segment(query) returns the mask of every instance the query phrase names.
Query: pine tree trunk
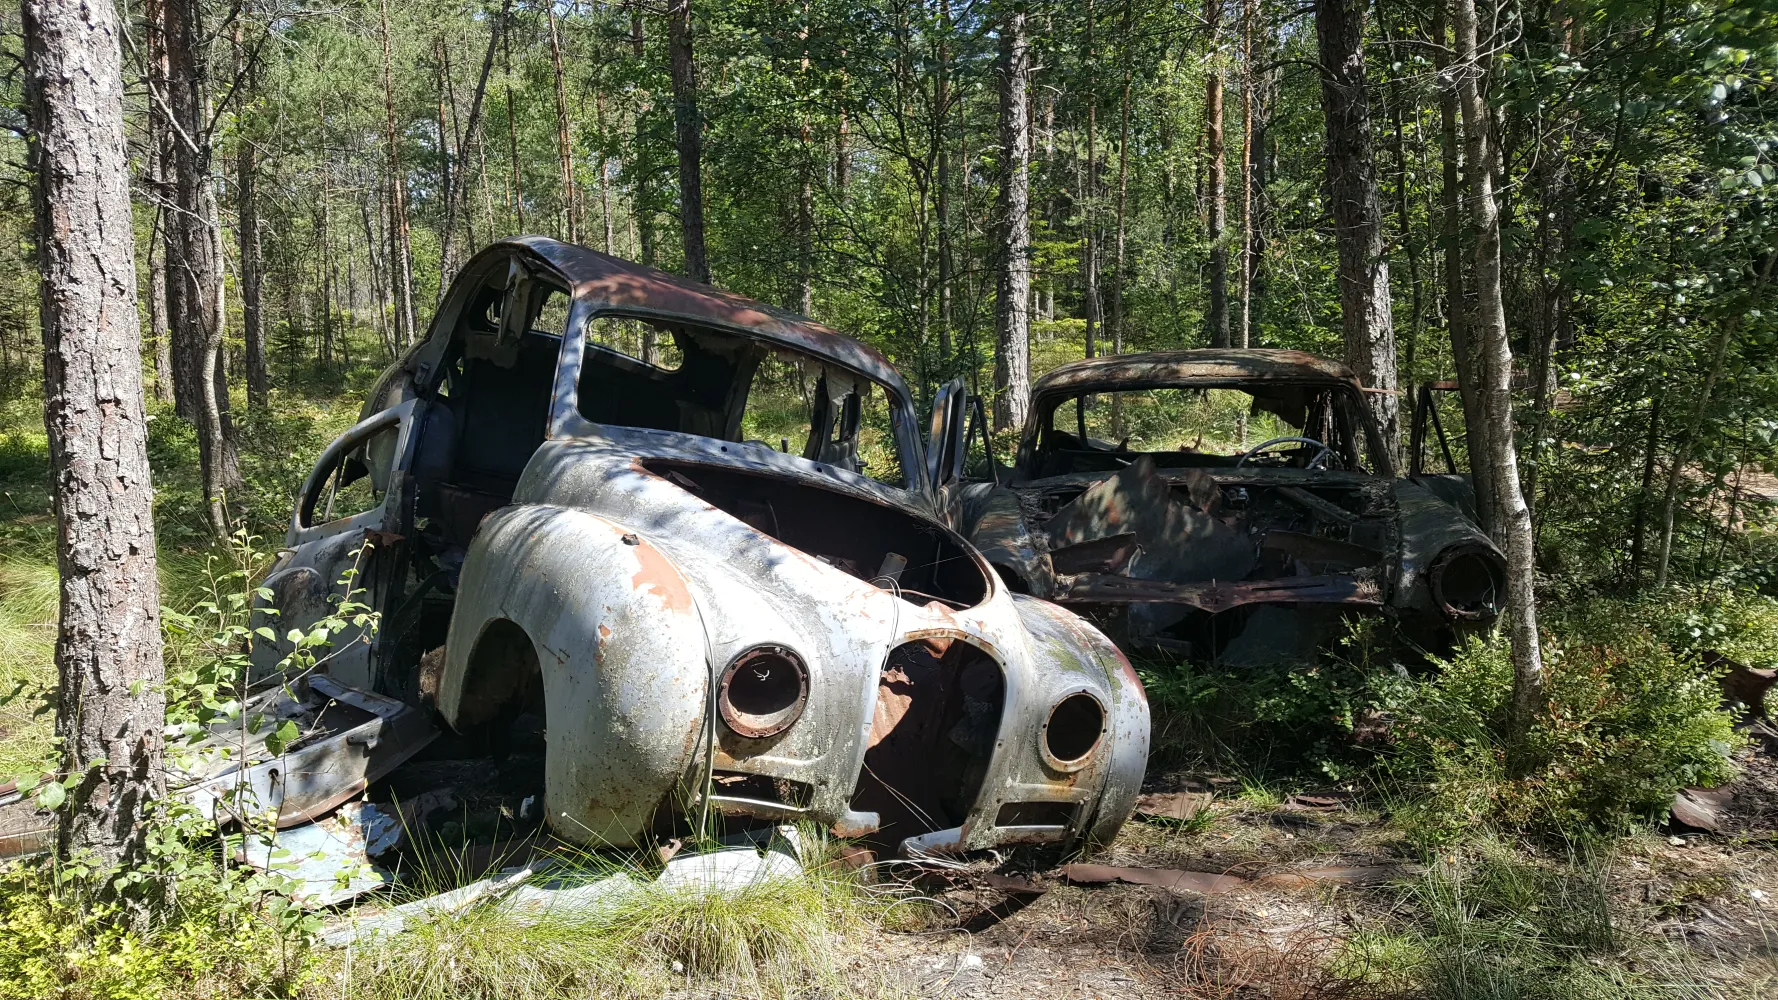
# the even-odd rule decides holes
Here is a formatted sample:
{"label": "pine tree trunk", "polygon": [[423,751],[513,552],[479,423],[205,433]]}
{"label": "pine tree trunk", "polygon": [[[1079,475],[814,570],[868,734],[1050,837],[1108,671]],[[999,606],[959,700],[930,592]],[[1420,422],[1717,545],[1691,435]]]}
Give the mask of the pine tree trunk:
{"label": "pine tree trunk", "polygon": [[45,418],[53,480],[59,579],[57,734],[64,777],[79,776],[58,819],[57,856],[92,855],[102,866],[133,864],[146,854],[141,808],[161,791],[162,730],[165,713],[152,490],[147,457],[119,25],[114,5],[63,0],[26,0],[22,7],[26,101],[31,123],[44,362]]}
{"label": "pine tree trunk", "polygon": [[387,158],[390,181],[391,240],[393,247],[391,276],[396,308],[397,329],[406,344],[412,344],[417,339],[412,287],[412,250],[409,217],[406,201],[406,180],[400,156],[400,138],[396,114],[393,77],[391,42],[387,0],[381,0],[381,34],[386,122]]}
{"label": "pine tree trunk", "polygon": [[[1211,346],[1225,348],[1230,346],[1230,325],[1228,291],[1228,255],[1224,121],[1224,89],[1221,68],[1213,66],[1205,78],[1205,168],[1203,176],[1208,204],[1206,235],[1210,245],[1208,285],[1208,324]],[[1206,0],[1205,16],[1213,48],[1216,44],[1219,16],[1223,0]]]}
{"label": "pine tree trunk", "polygon": [[[1254,67],[1253,31],[1256,15],[1256,0],[1245,0],[1242,19],[1242,103],[1242,138],[1241,247],[1239,261],[1240,319],[1234,345],[1244,349],[1249,348],[1252,328],[1254,224],[1253,220],[1254,166],[1253,150],[1255,105],[1254,94],[1257,77]],[[1238,443],[1244,445],[1246,440],[1246,413],[1238,416]]]}
{"label": "pine tree trunk", "polygon": [[544,4],[548,24],[550,48],[554,75],[554,89],[557,112],[557,136],[564,219],[562,231],[569,243],[579,242],[577,199],[575,179],[572,131],[566,96],[565,72],[558,27],[554,12],[554,3]]}
{"label": "pine tree trunk", "polygon": [[240,260],[240,286],[247,386],[248,409],[264,411],[269,405],[269,378],[262,306],[262,260],[257,199],[257,165],[255,144],[251,136],[241,135],[237,157],[237,232]]}
{"label": "pine tree trunk", "polygon": [[709,283],[711,278],[706,249],[701,170],[702,141],[693,45],[691,0],[669,0],[667,9],[669,59],[675,110],[675,131],[680,189],[680,212],[683,238],[684,272],[698,282]]}
{"label": "pine tree trunk", "polygon": [[[1123,76],[1121,96],[1118,177],[1114,246],[1114,266],[1110,323],[1114,354],[1122,354],[1124,350],[1125,328],[1125,283],[1131,88],[1130,39],[1132,10],[1130,0],[1124,0],[1120,45],[1123,67]],[[1113,396],[1114,422],[1121,432],[1121,396]]]}
{"label": "pine tree trunk", "polygon": [[1087,154],[1084,172],[1080,183],[1084,250],[1082,262],[1085,312],[1085,357],[1092,358],[1099,354],[1097,340],[1101,318],[1099,287],[1096,207],[1097,178],[1096,125],[1097,94],[1095,69],[1097,61],[1093,0],[1087,0],[1084,52],[1087,80],[1085,92],[1086,106],[1086,140]]}
{"label": "pine tree trunk", "polygon": [[169,229],[169,285],[179,287],[178,295],[170,295],[176,406],[197,427],[202,481],[211,528],[220,536],[229,531],[222,501],[226,492],[241,483],[228,420],[228,392],[221,365],[225,318],[221,227],[211,173],[213,151],[209,128],[208,64],[204,47],[205,31],[196,0],[166,0],[163,7],[168,70],[167,102],[171,109],[175,214]]}
{"label": "pine tree trunk", "polygon": [[1001,233],[996,304],[996,325],[994,425],[999,430],[1023,428],[1029,409],[1029,345],[1030,253],[1029,184],[1031,141],[1027,86],[1031,71],[1031,59],[1026,32],[1026,14],[1015,6],[1005,13],[999,36],[999,118],[1001,173],[997,212]]}
{"label": "pine tree trunk", "polygon": [[1475,0],[1454,0],[1456,65],[1466,68],[1459,78],[1459,93],[1470,178],[1470,214],[1476,237],[1474,264],[1477,318],[1473,328],[1484,369],[1483,397],[1490,447],[1486,458],[1498,508],[1505,514],[1508,604],[1514,672],[1510,733],[1521,738],[1543,706],[1543,669],[1537,621],[1531,517],[1520,488],[1514,439],[1511,391],[1512,360],[1501,293],[1500,222],[1493,187],[1495,153],[1487,109],[1482,100],[1477,61],[1477,22]]}
{"label": "pine tree trunk", "polygon": [[1401,434],[1395,340],[1381,206],[1374,155],[1363,47],[1365,4],[1360,0],[1316,0],[1315,7],[1327,147],[1326,168],[1339,261],[1339,285],[1346,361],[1368,390],[1365,396],[1375,418],[1392,465],[1399,464]]}
{"label": "pine tree trunk", "polygon": [[169,170],[172,152],[169,146],[169,126],[166,116],[164,100],[167,90],[167,66],[164,36],[164,17],[160,0],[146,0],[142,8],[147,57],[147,84],[151,95],[147,118],[146,168],[148,185],[156,200],[148,253],[150,334],[153,341],[155,360],[155,397],[162,402],[173,402],[174,396],[169,314],[167,252],[170,218],[165,206],[170,199]]}

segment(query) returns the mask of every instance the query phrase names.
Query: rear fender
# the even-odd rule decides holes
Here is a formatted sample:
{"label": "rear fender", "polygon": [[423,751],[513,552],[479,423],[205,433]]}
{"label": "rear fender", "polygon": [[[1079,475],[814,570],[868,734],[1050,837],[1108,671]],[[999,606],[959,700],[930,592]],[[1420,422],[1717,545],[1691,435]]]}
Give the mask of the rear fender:
{"label": "rear fender", "polygon": [[692,595],[678,569],[659,550],[619,525],[587,513],[546,506],[514,506],[490,514],[472,542],[464,564],[437,695],[438,711],[453,728],[468,729],[478,720],[500,714],[470,701],[480,692],[518,690],[522,685],[471,676],[471,671],[528,663],[523,656],[474,655],[487,635],[510,643],[514,626],[532,643],[543,688],[548,741],[544,805],[550,826],[563,838],[594,845],[629,846],[648,826],[657,808],[677,791],[698,750],[708,699],[709,671],[706,639]]}

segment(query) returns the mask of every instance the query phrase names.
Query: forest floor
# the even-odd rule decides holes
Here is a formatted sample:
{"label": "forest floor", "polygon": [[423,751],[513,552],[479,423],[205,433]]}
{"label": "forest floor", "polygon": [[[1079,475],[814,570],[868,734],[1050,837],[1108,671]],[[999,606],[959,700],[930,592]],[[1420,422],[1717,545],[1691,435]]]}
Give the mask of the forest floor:
{"label": "forest floor", "polygon": [[[1004,878],[964,874],[932,894],[959,914],[954,926],[885,937],[857,961],[881,975],[889,962],[900,970],[889,976],[920,997],[1080,997],[1418,995],[1427,969],[1452,959],[1451,917],[1433,902],[1441,890],[1462,896],[1468,878],[1471,895],[1463,917],[1502,965],[1536,976],[1539,962],[1518,960],[1511,936],[1488,937],[1481,926],[1501,899],[1496,877],[1503,866],[1532,881],[1571,878],[1575,866],[1560,846],[1514,843],[1471,857],[1427,858],[1374,803],[1336,791],[1289,797],[1212,773],[1151,774],[1147,791],[1212,795],[1208,809],[1188,822],[1136,818],[1094,863],[1243,876],[1226,890],[1208,892],[1141,884],[1073,885],[1058,868],[1025,875],[1040,895],[1008,891]],[[1778,988],[1778,728],[1756,723],[1718,833],[1663,828],[1615,841],[1583,873],[1589,892],[1567,914],[1547,914],[1557,927],[1607,919],[1609,939],[1585,958],[1600,980],[1664,996],[1772,996]],[[1615,991],[1514,990],[1491,995],[1612,995]],[[1535,901],[1518,917],[1528,938],[1543,925]],[[1517,889],[1534,900],[1549,889],[1530,884]],[[1543,968],[1553,981],[1572,974]]]}

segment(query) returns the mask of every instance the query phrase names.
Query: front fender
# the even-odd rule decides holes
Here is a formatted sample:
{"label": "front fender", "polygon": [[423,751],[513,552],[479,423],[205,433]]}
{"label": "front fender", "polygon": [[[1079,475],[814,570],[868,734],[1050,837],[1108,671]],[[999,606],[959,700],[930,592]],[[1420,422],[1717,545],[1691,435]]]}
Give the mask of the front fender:
{"label": "front fender", "polygon": [[544,806],[550,826],[565,839],[596,845],[629,846],[648,826],[658,806],[676,791],[696,755],[706,713],[710,674],[706,639],[694,598],[678,568],[655,547],[617,524],[581,511],[539,505],[506,507],[491,515],[476,534],[463,566],[438,692],[438,710],[455,729],[477,713],[465,696],[486,685],[472,683],[472,671],[505,668],[513,658],[478,654],[477,647],[493,622],[512,622],[528,637],[535,652],[545,696],[548,743]]}
{"label": "front fender", "polygon": [[1143,685],[1123,653],[1108,638],[1074,613],[1048,602],[1020,596],[1014,603],[1029,633],[1034,663],[1050,665],[1071,664],[1102,679],[1106,710],[1103,780],[1098,800],[1085,829],[1085,838],[1091,845],[1108,845],[1131,815],[1146,769],[1151,733],[1150,711]]}

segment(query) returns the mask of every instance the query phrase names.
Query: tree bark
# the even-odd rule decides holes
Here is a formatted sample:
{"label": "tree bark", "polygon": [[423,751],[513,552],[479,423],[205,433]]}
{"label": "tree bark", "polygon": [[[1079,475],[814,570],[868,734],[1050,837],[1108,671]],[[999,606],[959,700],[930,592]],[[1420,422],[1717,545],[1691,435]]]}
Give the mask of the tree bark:
{"label": "tree bark", "polygon": [[[241,295],[248,409],[263,411],[269,408],[269,384],[262,304],[262,259],[258,216],[256,138],[247,127],[242,127],[237,138],[237,232],[239,259],[239,283]],[[242,85],[252,87],[257,85],[257,71],[249,69]],[[238,76],[241,57],[238,36],[236,42]]]}
{"label": "tree bark", "polygon": [[[1122,354],[1124,350],[1125,328],[1125,283],[1131,90],[1130,38],[1132,17],[1131,0],[1124,0],[1120,44],[1123,74],[1120,107],[1120,126],[1117,195],[1114,246],[1114,271],[1110,323],[1114,354]],[[1113,395],[1114,425],[1122,429],[1121,409],[1122,395]]]}
{"label": "tree bark", "polygon": [[[496,50],[508,22],[511,0],[503,0],[500,14],[491,24],[489,38],[465,130],[465,143],[475,143],[481,127],[482,110]],[[453,253],[456,217],[467,191],[467,184],[460,164],[453,185],[446,190],[446,220],[441,243],[441,260],[443,265],[438,295],[441,302],[456,268]],[[484,194],[486,190],[485,172],[485,154],[480,159],[482,169]],[[492,228],[490,208],[488,226]]]}
{"label": "tree bark", "polygon": [[170,199],[169,173],[172,151],[168,144],[170,133],[164,100],[155,100],[153,96],[167,94],[167,65],[164,36],[164,17],[160,0],[145,0],[143,17],[147,57],[147,82],[151,97],[147,116],[148,134],[146,161],[149,187],[156,201],[148,252],[149,264],[150,334],[153,340],[155,357],[155,397],[162,402],[174,402],[173,372],[169,315],[167,256],[169,217],[166,206]]}
{"label": "tree bark", "polygon": [[44,360],[45,420],[53,478],[59,567],[58,700],[56,727],[63,777],[79,777],[58,820],[57,856],[92,855],[103,866],[132,864],[145,856],[144,804],[159,792],[165,712],[152,491],[147,457],[119,23],[114,5],[63,0],[24,0],[24,61],[37,185],[34,192]]}
{"label": "tree bark", "polygon": [[546,3],[544,7],[547,17],[557,113],[557,135],[564,219],[563,232],[568,243],[579,242],[578,218],[572,131],[566,96],[565,72],[558,28],[553,3]]}
{"label": "tree bark", "polygon": [[1475,233],[1474,271],[1476,295],[1476,321],[1473,328],[1484,367],[1483,397],[1489,448],[1487,458],[1497,507],[1504,515],[1503,533],[1506,541],[1508,604],[1514,672],[1510,733],[1516,739],[1523,736],[1543,705],[1544,676],[1537,622],[1531,514],[1521,491],[1514,438],[1511,391],[1512,359],[1501,294],[1500,221],[1492,183],[1497,154],[1479,84],[1483,71],[1477,60],[1477,21],[1475,0],[1454,0],[1455,64],[1470,179],[1470,214]]}
{"label": "tree bark", "polygon": [[1389,278],[1367,90],[1363,42],[1365,4],[1360,0],[1316,0],[1315,9],[1327,146],[1327,184],[1335,224],[1345,359],[1369,391],[1365,395],[1393,464],[1400,464],[1400,410]]}
{"label": "tree bark", "polygon": [[[1462,192],[1459,162],[1460,146],[1457,89],[1454,82],[1441,86],[1439,97],[1441,125],[1441,243],[1444,275],[1446,320],[1459,387],[1459,395],[1464,417],[1465,440],[1480,526],[1500,543],[1497,530],[1503,519],[1496,510],[1489,461],[1488,426],[1483,409],[1480,372],[1470,332],[1470,310],[1462,258]],[[1442,78],[1450,64],[1445,4],[1440,0],[1433,22],[1434,64]]]}
{"label": "tree bark", "polygon": [[196,0],[165,0],[163,8],[168,67],[168,93],[174,166],[174,216],[169,227],[169,287],[178,286],[178,295],[170,295],[176,406],[197,427],[202,481],[211,529],[221,536],[229,532],[222,498],[241,483],[228,417],[229,400],[222,353],[224,332],[223,240],[211,172],[214,149],[210,115],[208,62],[204,50],[205,31]]}
{"label": "tree bark", "polygon": [[994,379],[994,426],[999,430],[1022,428],[1029,411],[1029,341],[1030,257],[1029,182],[1031,143],[1027,86],[1031,71],[1031,59],[1026,32],[1026,14],[1020,5],[1007,10],[999,34],[999,118],[1001,173],[997,212],[1001,230],[996,305],[996,341]]}
{"label": "tree bark", "polygon": [[698,282],[709,283],[711,278],[706,249],[701,172],[701,130],[693,45],[691,0],[669,0],[667,9],[669,59],[675,110],[675,130],[680,188],[680,213],[683,238],[684,272]]}
{"label": "tree bark", "polygon": [[1096,125],[1097,92],[1095,68],[1097,63],[1094,10],[1094,0],[1086,0],[1086,29],[1084,45],[1084,59],[1087,77],[1085,92],[1086,108],[1086,162],[1080,185],[1084,250],[1082,262],[1085,315],[1085,357],[1092,358],[1098,355],[1097,338],[1101,318],[1095,202],[1097,187]]}
{"label": "tree bark", "polygon": [[[1208,324],[1211,346],[1224,348],[1230,346],[1230,325],[1228,291],[1228,263],[1226,175],[1224,143],[1224,89],[1221,67],[1214,65],[1206,76],[1205,110],[1206,158],[1204,182],[1208,204],[1207,238],[1210,244]],[[1206,0],[1205,13],[1213,51],[1217,45],[1220,13],[1223,0]]]}
{"label": "tree bark", "polygon": [[[1250,346],[1252,323],[1253,248],[1255,243],[1253,217],[1254,172],[1253,149],[1255,103],[1254,94],[1257,77],[1254,68],[1253,37],[1257,0],[1245,0],[1243,6],[1242,29],[1243,102],[1241,171],[1242,175],[1242,245],[1240,253],[1240,318],[1236,346],[1245,349]],[[1238,417],[1238,442],[1244,445],[1246,438],[1246,415],[1243,411]]]}
{"label": "tree bark", "polygon": [[412,251],[409,215],[406,200],[406,183],[400,155],[400,136],[397,123],[393,79],[391,42],[387,0],[380,0],[381,36],[386,123],[387,159],[390,178],[389,204],[393,250],[391,278],[396,308],[397,329],[404,342],[411,345],[417,338],[412,288]]}

